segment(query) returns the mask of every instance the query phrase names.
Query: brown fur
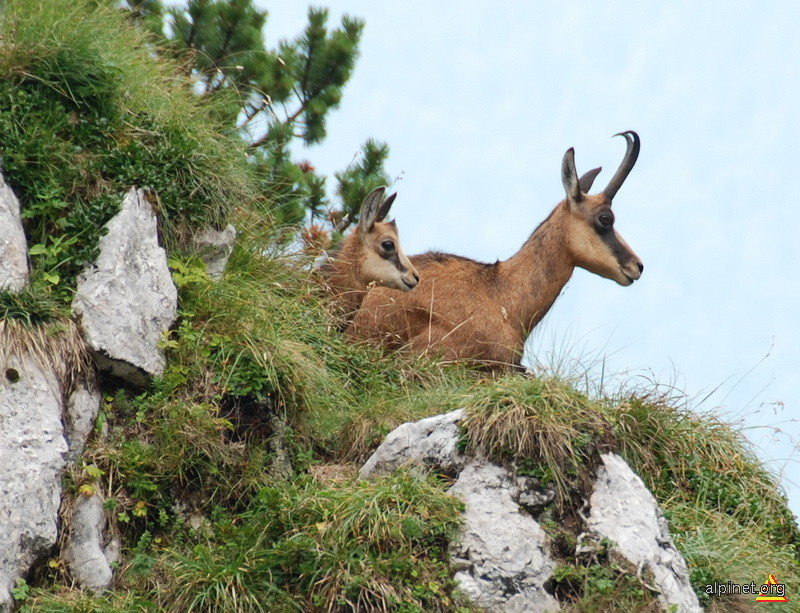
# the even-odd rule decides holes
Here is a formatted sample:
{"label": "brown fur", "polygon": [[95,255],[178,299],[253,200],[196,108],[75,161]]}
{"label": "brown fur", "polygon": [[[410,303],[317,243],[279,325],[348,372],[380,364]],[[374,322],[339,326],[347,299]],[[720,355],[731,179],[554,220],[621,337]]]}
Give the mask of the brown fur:
{"label": "brown fur", "polygon": [[[371,193],[362,205],[361,218],[357,227],[344,240],[339,250],[330,256],[320,268],[332,298],[332,309],[348,322],[360,306],[369,288],[375,286],[383,286],[404,292],[409,291],[417,285],[419,278],[417,271],[402,250],[395,221],[387,222],[381,221],[388,212],[394,197],[383,200],[383,187]],[[394,248],[387,251],[383,245],[390,241]]]}
{"label": "brown fur", "polygon": [[577,265],[625,286],[639,278],[643,267],[639,259],[612,227],[600,227],[599,216],[609,214],[611,202],[605,193],[590,196],[585,194],[598,170],[591,171],[579,180],[575,173],[572,149],[565,154],[563,183],[568,196],[533,233],[517,253],[506,261],[486,264],[450,254],[430,253],[410,257],[423,278],[414,292],[404,294],[387,288],[371,289],[346,332],[351,338],[362,339],[422,354],[432,353],[446,360],[466,360],[482,363],[492,370],[506,370],[519,366],[526,338],[552,306]]}

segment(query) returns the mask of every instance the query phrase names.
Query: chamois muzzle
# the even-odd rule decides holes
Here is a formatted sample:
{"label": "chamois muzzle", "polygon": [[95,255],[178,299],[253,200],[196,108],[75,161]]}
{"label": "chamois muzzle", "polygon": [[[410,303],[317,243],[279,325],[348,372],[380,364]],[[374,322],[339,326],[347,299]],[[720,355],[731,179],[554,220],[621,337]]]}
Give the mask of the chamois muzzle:
{"label": "chamois muzzle", "polygon": [[630,130],[616,134],[614,136],[625,136],[627,143],[627,149],[624,157],[618,169],[603,192],[610,202],[612,200],[634,166],[638,157],[640,148],[640,141],[637,133]]}
{"label": "chamois muzzle", "polygon": [[621,268],[623,274],[627,282],[617,282],[625,286],[633,284],[637,280],[638,280],[643,272],[644,267],[642,262],[635,256],[634,259],[625,266]]}
{"label": "chamois muzzle", "polygon": [[411,271],[403,275],[400,279],[405,287],[399,288],[402,291],[409,291],[415,288],[419,282],[419,276],[415,269],[412,269]]}

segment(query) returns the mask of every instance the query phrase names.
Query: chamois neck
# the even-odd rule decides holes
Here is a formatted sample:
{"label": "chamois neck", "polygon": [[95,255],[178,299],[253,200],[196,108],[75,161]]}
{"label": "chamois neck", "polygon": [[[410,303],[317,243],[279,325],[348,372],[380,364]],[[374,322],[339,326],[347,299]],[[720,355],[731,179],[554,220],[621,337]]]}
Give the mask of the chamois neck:
{"label": "chamois neck", "polygon": [[502,290],[505,295],[504,305],[509,321],[519,324],[523,341],[547,313],[572,275],[575,265],[569,254],[565,232],[566,225],[562,216],[567,214],[563,202],[556,207],[548,218],[539,225],[515,255],[500,264],[500,277]]}
{"label": "chamois neck", "polygon": [[329,260],[326,266],[326,280],[337,308],[343,315],[350,316],[359,308],[364,297],[367,287],[362,279],[361,270],[361,251],[357,231],[346,237],[339,250]]}

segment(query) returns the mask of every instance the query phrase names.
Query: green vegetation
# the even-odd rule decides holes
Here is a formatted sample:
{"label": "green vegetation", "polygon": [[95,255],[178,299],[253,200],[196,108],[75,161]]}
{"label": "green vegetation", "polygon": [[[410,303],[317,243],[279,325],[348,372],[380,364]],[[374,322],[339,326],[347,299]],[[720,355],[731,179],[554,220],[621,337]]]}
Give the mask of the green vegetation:
{"label": "green vegetation", "polygon": [[613,430],[599,405],[567,383],[558,379],[514,377],[497,381],[495,385],[474,392],[466,405],[468,412],[463,423],[468,448],[502,463],[515,463],[527,474],[537,477],[543,485],[554,482],[562,504],[573,493],[579,493],[599,460],[599,453],[615,449]]}
{"label": "green vegetation", "polygon": [[[616,451],[625,457],[659,500],[703,602],[724,611],[729,601],[707,599],[701,589],[707,582],[760,581],[771,571],[796,595],[800,587],[800,533],[772,476],[758,461],[741,432],[709,413],[695,413],[689,400],[653,387],[606,394],[581,372],[490,379],[470,369],[344,343],[306,257],[289,251],[282,201],[275,190],[290,160],[252,152],[231,122],[231,104],[250,105],[250,95],[231,101],[231,91],[259,91],[259,81],[204,83],[220,96],[197,93],[175,40],[167,54],[108,2],[8,0],[0,16],[0,145],[3,173],[21,200],[33,267],[31,286],[20,294],[0,293],[2,351],[16,343],[38,347],[41,356],[65,355],[64,380],[86,373],[88,360],[68,311],[77,272],[92,258],[102,224],[113,215],[124,191],[133,184],[147,188],[156,205],[180,301],[178,323],[162,343],[168,362],[165,373],[144,390],[118,389],[107,383],[96,433],[67,486],[85,495],[101,493],[124,546],[113,591],[96,597],[73,588],[64,562],[56,557],[14,588],[21,611],[469,611],[455,588],[446,550],[458,527],[460,503],[446,493],[446,481],[403,473],[364,484],[354,477],[355,467],[398,424],[465,406],[463,444],[557,488],[557,502],[540,517],[557,545],[556,593],[571,611],[652,610],[653,596],[646,582],[602,546],[589,557],[575,557],[574,534],[568,533],[601,452]],[[188,236],[202,224],[235,222],[240,235],[224,278],[213,284],[188,248]],[[386,148],[374,142],[364,160],[338,176],[345,204],[381,173]],[[163,11],[157,2],[131,2],[137,20],[158,31]],[[265,188],[263,170],[278,181]],[[320,36],[323,19],[309,25]]]}
{"label": "green vegetation", "polygon": [[173,610],[229,611],[231,602],[240,602],[240,610],[387,610],[424,611],[451,610],[453,584],[446,561],[445,544],[456,534],[459,503],[453,498],[442,496],[440,485],[404,473],[369,483],[324,487],[308,479],[298,478],[293,483],[263,488],[236,524],[227,519],[215,527],[215,539],[169,552],[162,560],[169,576],[175,577],[178,586],[169,597],[167,608]]}
{"label": "green vegetation", "polygon": [[704,606],[712,603],[700,587],[714,582],[755,580],[757,584],[766,580],[759,577],[766,572],[786,576],[787,589],[796,594],[800,587],[800,534],[796,520],[786,506],[786,497],[777,490],[774,476],[765,470],[741,431],[733,428],[712,413],[700,414],[693,411],[688,399],[670,389],[664,391],[656,389],[618,397],[616,426],[621,453],[635,469],[659,501],[668,520],[673,538],[689,564],[693,583]]}
{"label": "green vegetation", "polygon": [[198,225],[219,223],[229,215],[233,203],[253,200],[256,193],[242,142],[215,120],[214,99],[195,96],[188,78],[179,76],[178,65],[165,61],[153,62],[152,47],[143,33],[126,26],[124,16],[112,10],[90,9],[91,3],[52,0],[47,2],[7,2],[0,16],[0,28],[5,34],[0,56],[0,126],[3,173],[24,206],[23,214],[34,273],[56,292],[68,292],[78,271],[94,257],[100,229],[117,210],[123,194],[132,184],[147,190],[157,199],[164,240],[168,248],[178,248]]}

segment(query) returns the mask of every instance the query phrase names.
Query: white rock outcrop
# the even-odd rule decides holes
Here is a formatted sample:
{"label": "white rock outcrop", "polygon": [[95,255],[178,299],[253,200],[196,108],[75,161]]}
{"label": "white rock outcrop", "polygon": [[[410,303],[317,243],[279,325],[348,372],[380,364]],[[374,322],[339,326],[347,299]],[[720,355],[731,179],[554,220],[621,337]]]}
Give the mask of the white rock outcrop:
{"label": "white rock outcrop", "polygon": [[19,577],[28,572],[32,565],[50,555],[57,539],[57,524],[61,493],[61,477],[66,464],[67,444],[63,432],[61,418],[62,402],[60,385],[53,371],[41,364],[30,355],[5,355],[0,349],[0,611],[10,611],[12,606],[11,590]]}
{"label": "white rock outcrop", "polygon": [[17,292],[21,290],[27,282],[28,273],[27,244],[20,217],[20,206],[16,197],[0,173],[0,291],[5,290]]}
{"label": "white rock outcrop", "polygon": [[363,479],[374,476],[389,474],[401,465],[408,464],[427,467],[446,467],[460,471],[468,459],[457,450],[458,434],[458,424],[464,416],[463,408],[445,414],[403,424],[389,433],[378,449],[366,462],[359,471],[359,476]]}
{"label": "white rock outcrop", "polygon": [[602,454],[603,467],[599,470],[590,501],[591,511],[588,524],[591,530],[614,542],[616,550],[637,567],[641,565],[653,572],[655,585],[661,590],[659,601],[665,610],[671,605],[676,605],[679,613],[702,613],[698,599],[691,587],[686,562],[676,548],[670,536],[667,523],[653,495],[625,461],[617,454]]}
{"label": "white rock outcrop", "polygon": [[509,470],[491,463],[472,461],[462,471],[449,492],[465,502],[464,520],[459,541],[451,546],[451,561],[457,570],[455,577],[460,589],[473,603],[490,611],[509,613],[539,613],[557,611],[561,608],[554,597],[545,591],[544,584],[551,578],[555,563],[549,553],[548,537],[538,523],[516,503],[521,489]]}
{"label": "white rock outcrop", "polygon": [[507,469],[483,460],[470,459],[458,450],[458,424],[465,412],[459,409],[448,413],[404,424],[393,430],[360,470],[360,478],[367,478],[388,474],[400,466],[418,466],[437,469],[459,477],[449,492],[465,501],[465,510],[459,541],[451,546],[451,555],[459,587],[475,604],[493,612],[529,612],[534,613],[560,610],[557,601],[544,590],[544,584],[550,579],[555,563],[547,551],[547,536],[536,521],[520,507],[519,498],[542,500],[548,496],[532,496],[526,491],[527,480],[518,478]]}
{"label": "white rock outcrop", "polygon": [[[48,349],[16,337],[14,329],[0,321],[0,613],[13,610],[12,590],[19,579],[56,552],[62,491],[61,482],[66,470],[79,458],[95,426],[102,398],[93,373],[83,371],[73,389],[66,390],[63,356],[48,354]],[[177,291],[172,281],[165,252],[158,244],[156,217],[142,192],[133,189],[126,195],[120,212],[107,224],[107,234],[99,240],[100,254],[96,263],[82,272],[73,305],[83,336],[100,366],[136,384],[145,384],[148,376],[163,373],[164,359],[157,345],[177,314]],[[71,575],[81,587],[100,592],[108,588],[112,580],[112,566],[119,553],[119,541],[107,535],[107,518],[99,490],[94,496],[77,496],[68,519],[63,554]],[[28,274],[27,248],[16,197],[0,175],[0,290],[18,291],[26,286]],[[232,227],[219,240],[233,241]],[[218,247],[227,258],[232,247]]]}
{"label": "white rock outcrop", "polygon": [[141,190],[131,189],[124,199],[121,210],[107,225],[107,234],[100,239],[100,253],[95,264],[81,272],[72,306],[74,314],[79,320],[85,340],[93,351],[99,367],[136,385],[145,385],[149,376],[161,374],[166,363],[158,345],[164,332],[169,329],[177,314],[177,291],[173,283],[167,263],[166,251],[158,245],[157,221],[151,206]]}
{"label": "white rock outcrop", "polygon": [[99,410],[100,396],[93,377],[86,375],[75,390],[65,400],[63,384],[59,379],[61,368],[55,368],[47,361],[59,362],[59,356],[33,355],[2,336],[9,333],[0,328],[0,460],[0,612],[11,611],[13,603],[11,591],[18,579],[53,553],[58,540],[58,527],[62,490],[62,477],[70,465],[79,455],[92,431]]}
{"label": "white rock outcrop", "polygon": [[71,463],[75,462],[83,452],[87,440],[94,429],[99,412],[102,395],[99,390],[95,378],[91,377],[80,382],[76,388],[67,399],[64,414],[64,434],[68,444],[67,460]]}
{"label": "white rock outcrop", "polygon": [[[535,480],[518,476],[513,471],[482,458],[468,458],[458,451],[458,423],[464,416],[460,410],[399,426],[391,433],[359,471],[362,479],[389,473],[399,466],[413,464],[444,471],[458,477],[449,492],[465,501],[465,509],[459,541],[451,545],[451,556],[460,590],[477,605],[491,612],[540,612],[561,610],[558,601],[545,589],[556,563],[552,556],[547,535],[535,519],[536,511],[553,501],[553,492],[540,487]],[[691,587],[686,563],[674,546],[656,500],[622,458],[614,454],[604,454],[590,501],[591,513],[584,528],[587,535],[595,534],[614,542],[613,549],[633,564],[650,568],[660,591],[659,602],[665,611],[675,606],[678,613],[695,613],[702,610]]]}

